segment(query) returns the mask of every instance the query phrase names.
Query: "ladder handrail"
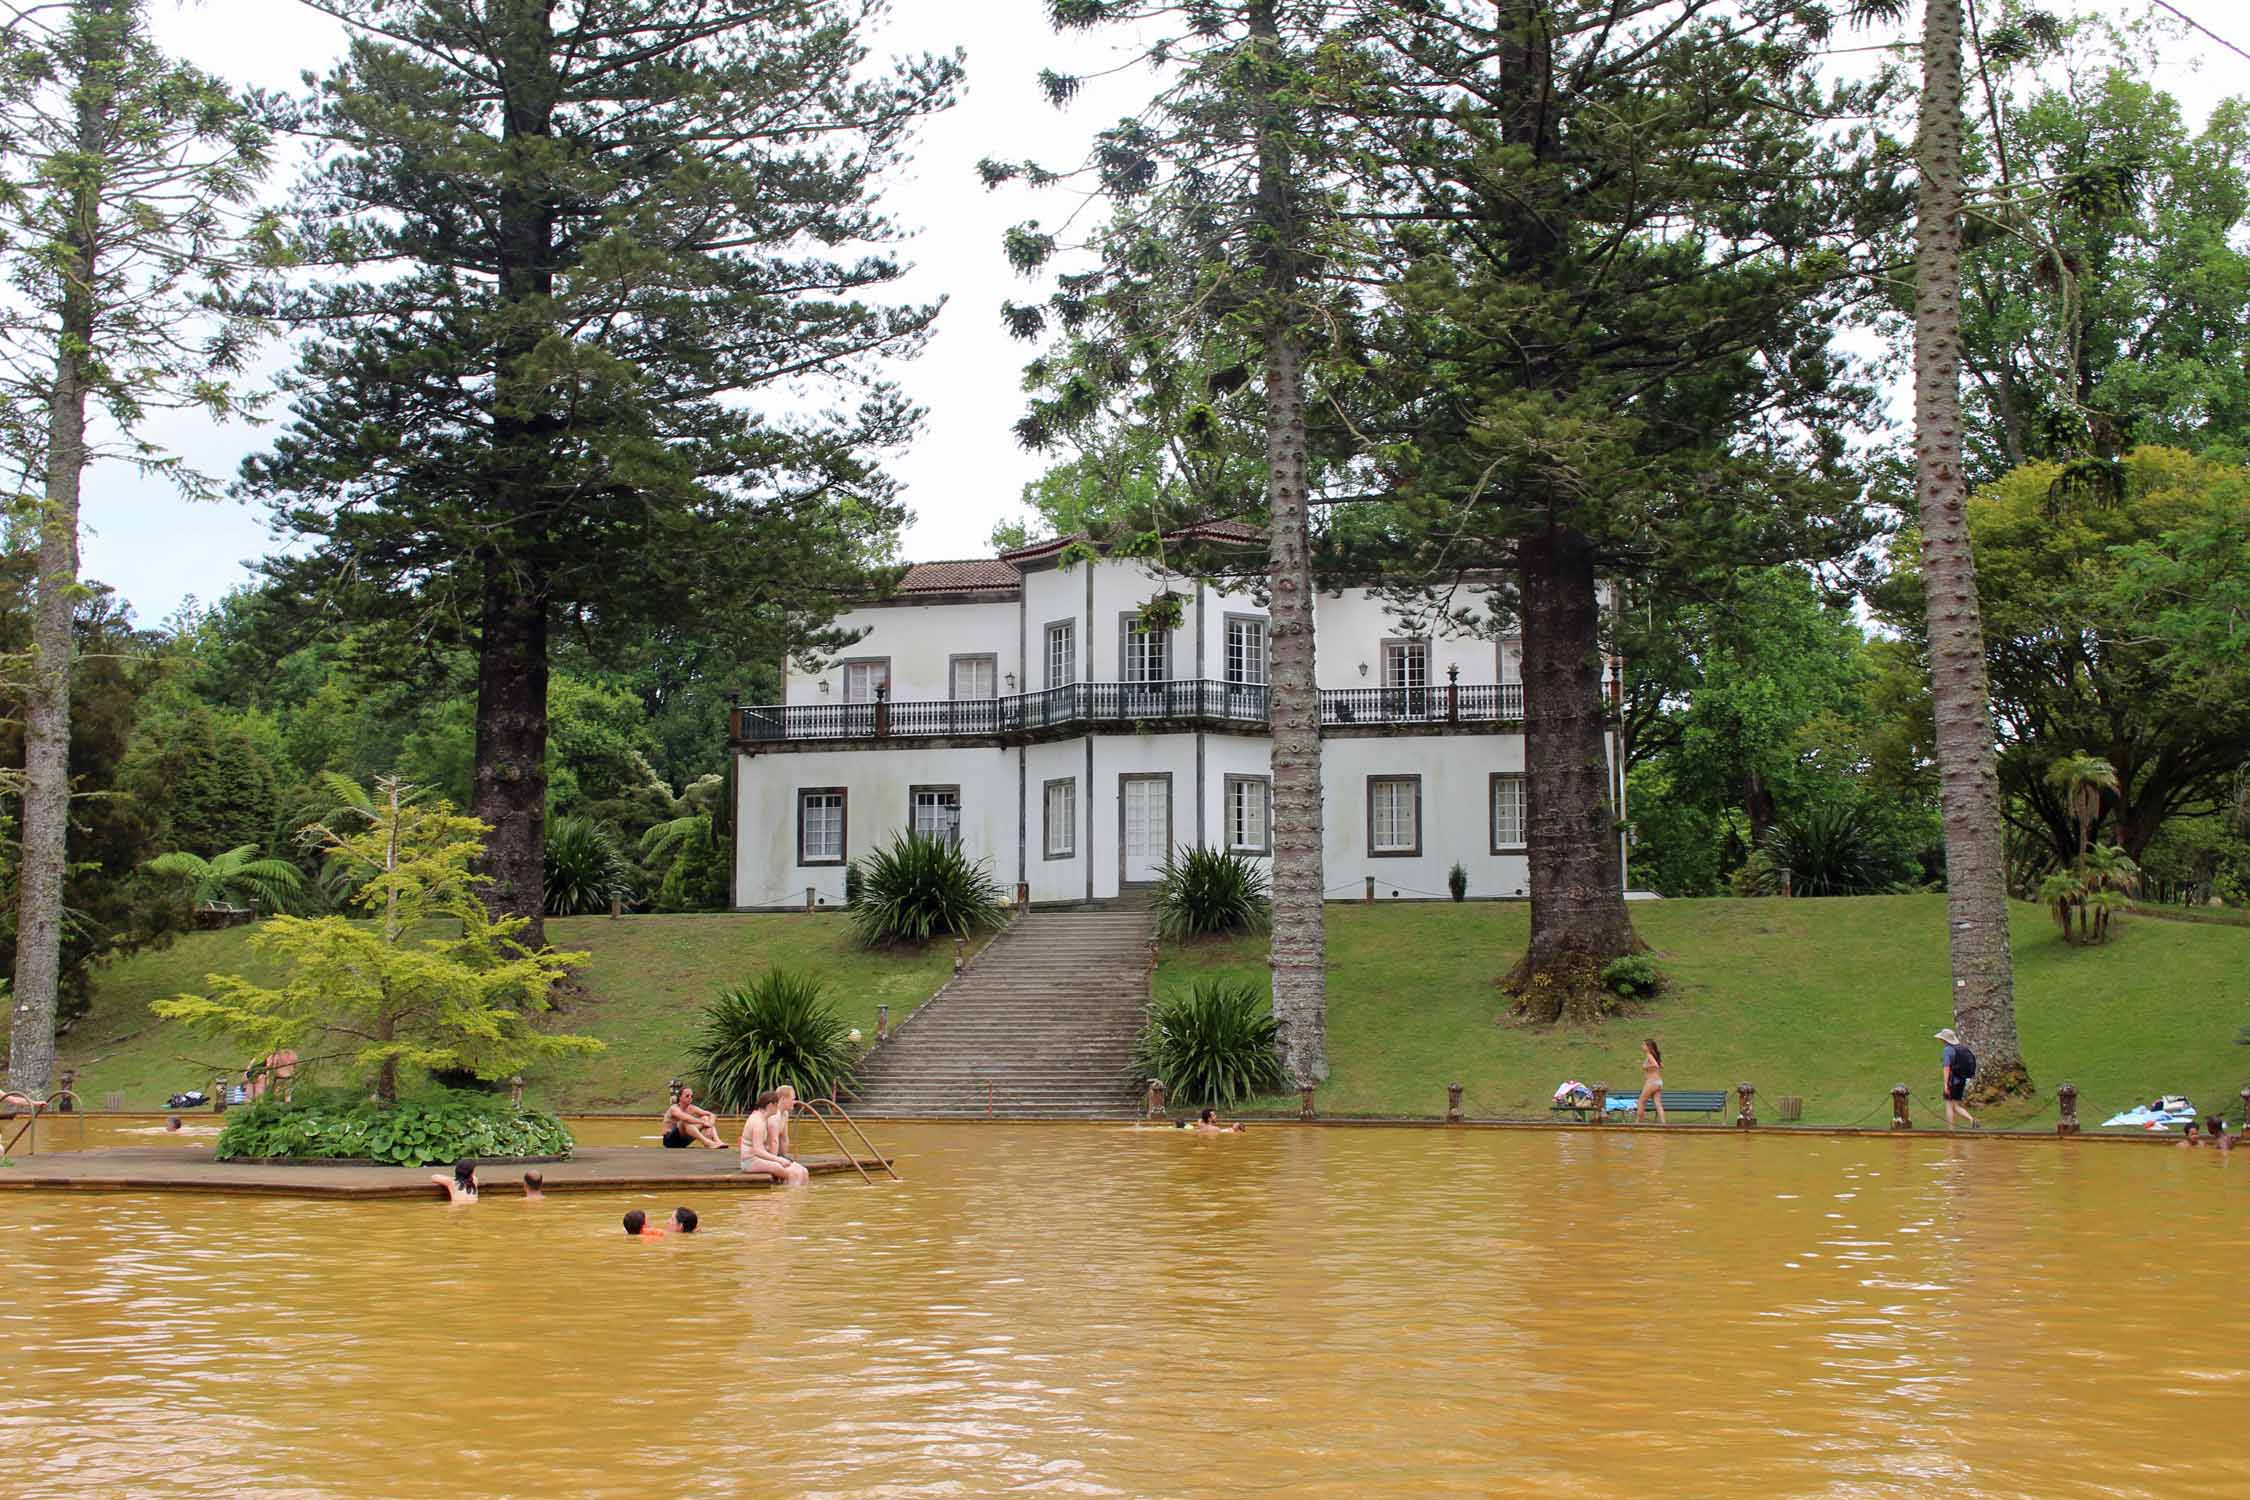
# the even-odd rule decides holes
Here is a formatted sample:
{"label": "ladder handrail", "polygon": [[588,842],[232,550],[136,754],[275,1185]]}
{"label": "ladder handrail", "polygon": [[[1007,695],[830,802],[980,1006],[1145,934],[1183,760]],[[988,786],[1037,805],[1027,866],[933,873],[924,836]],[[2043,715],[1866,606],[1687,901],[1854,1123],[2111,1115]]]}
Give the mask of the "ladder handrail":
{"label": "ladder handrail", "polygon": [[832,1096],[815,1099],[797,1099],[794,1108],[808,1111],[819,1121],[838,1147],[852,1162],[864,1180],[871,1183],[872,1179],[860,1163],[857,1155],[846,1146],[820,1107],[824,1105],[843,1121],[869,1153],[894,1181],[902,1181],[885,1155],[874,1147],[861,1128]]}
{"label": "ladder handrail", "polygon": [[73,1109],[58,1112],[74,1114],[79,1125],[79,1148],[85,1149],[85,1115],[83,1101],[74,1089],[61,1089],[43,1099],[33,1099],[26,1095],[17,1095],[29,1110],[28,1116],[4,1145],[0,1145],[0,1156],[11,1153],[17,1143],[29,1135],[31,1143],[25,1154],[36,1155],[36,1128],[39,1120],[57,1101],[66,1098],[72,1101]]}

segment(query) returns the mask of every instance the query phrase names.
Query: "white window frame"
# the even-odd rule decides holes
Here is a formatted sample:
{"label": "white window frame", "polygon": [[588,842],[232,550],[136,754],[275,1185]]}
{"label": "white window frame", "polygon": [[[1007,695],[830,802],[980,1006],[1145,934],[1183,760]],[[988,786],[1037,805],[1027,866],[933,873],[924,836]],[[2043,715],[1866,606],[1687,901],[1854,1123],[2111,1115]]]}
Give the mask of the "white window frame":
{"label": "white window frame", "polygon": [[[1370,775],[1367,779],[1367,844],[1369,857],[1417,857],[1422,851],[1421,808],[1421,775]],[[1401,842],[1399,825],[1403,816],[1408,840]],[[1389,823],[1389,842],[1380,841],[1385,822]]]}
{"label": "white window frame", "polygon": [[[1528,846],[1528,779],[1523,773],[1492,773],[1489,779],[1488,810],[1491,838],[1491,852],[1495,854],[1523,852]],[[1504,791],[1511,800],[1516,838],[1512,841],[1504,840],[1502,817]]]}
{"label": "white window frame", "polygon": [[1385,642],[1383,646],[1383,688],[1393,690],[1426,689],[1430,683],[1431,643],[1425,639],[1405,639]]}
{"label": "white window frame", "polygon": [[[1272,850],[1272,823],[1271,778],[1262,776],[1227,775],[1224,779],[1223,817],[1227,846],[1230,852],[1250,854],[1270,854]],[[1250,814],[1255,819],[1254,838],[1244,839],[1243,813]]]}
{"label": "white window frame", "polygon": [[1170,631],[1162,628],[1148,628],[1141,625],[1136,612],[1122,617],[1120,649],[1120,681],[1137,686],[1150,686],[1170,681]]}
{"label": "white window frame", "polygon": [[1043,791],[1043,858],[1051,860],[1075,858],[1077,818],[1075,777],[1045,780]]}
{"label": "white window frame", "polygon": [[1224,665],[1225,681],[1232,686],[1263,687],[1269,684],[1270,625],[1266,617],[1230,614],[1225,617]]}
{"label": "white window frame", "polygon": [[1077,681],[1075,639],[1075,619],[1047,623],[1045,638],[1046,686],[1051,689],[1073,684]]}
{"label": "white window frame", "polygon": [[[845,703],[871,703],[876,701],[876,691],[889,686],[890,658],[883,657],[845,660],[839,663],[842,670],[842,696]],[[859,683],[858,693],[854,691],[855,675]]]}
{"label": "white window frame", "polygon": [[[799,788],[797,795],[797,865],[806,867],[843,865],[847,860],[848,807],[848,791],[842,787]],[[814,825],[809,815],[817,802],[824,817],[832,804],[834,815],[834,853],[814,855],[807,837]]]}
{"label": "white window frame", "polygon": [[[957,785],[919,785],[909,788],[908,829],[918,833],[942,832],[948,836],[955,848],[960,847],[961,839],[960,827],[962,806],[961,788]],[[941,820],[931,820],[933,826],[926,826],[922,815],[925,807],[942,808],[951,807],[952,817],[949,824]]]}
{"label": "white window frame", "polygon": [[[993,652],[953,655],[949,659],[949,674],[948,695],[950,699],[979,701],[997,699],[999,686],[998,657]],[[984,691],[964,691],[961,679],[965,668],[972,672],[981,666],[989,677]]]}

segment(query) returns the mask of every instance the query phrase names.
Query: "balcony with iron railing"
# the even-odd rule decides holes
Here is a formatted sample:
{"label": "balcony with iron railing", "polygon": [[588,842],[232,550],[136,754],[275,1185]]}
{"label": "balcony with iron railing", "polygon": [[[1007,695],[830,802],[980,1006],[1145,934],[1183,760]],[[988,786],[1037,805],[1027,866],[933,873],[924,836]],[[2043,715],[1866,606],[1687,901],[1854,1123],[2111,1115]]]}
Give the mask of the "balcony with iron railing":
{"label": "balcony with iron railing", "polygon": [[[738,707],[734,714],[734,738],[741,743],[971,737],[1045,737],[1111,727],[1130,732],[1145,728],[1256,729],[1270,722],[1270,689],[1265,685],[1193,679],[1146,682],[1086,682],[1001,697],[893,702],[881,688],[873,701]],[[1520,723],[1523,715],[1522,684],[1448,684],[1321,690],[1322,727],[1456,725],[1495,730]]]}

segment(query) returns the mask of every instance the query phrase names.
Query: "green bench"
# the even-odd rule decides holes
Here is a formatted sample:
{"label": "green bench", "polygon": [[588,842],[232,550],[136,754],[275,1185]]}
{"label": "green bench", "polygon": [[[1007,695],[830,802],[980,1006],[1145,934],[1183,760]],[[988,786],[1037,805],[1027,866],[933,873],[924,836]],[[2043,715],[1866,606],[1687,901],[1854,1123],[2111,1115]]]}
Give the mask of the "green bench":
{"label": "green bench", "polygon": [[[1666,1113],[1705,1114],[1723,1113],[1730,1107],[1728,1091],[1674,1089],[1667,1087],[1661,1093]],[[1581,1121],[1588,1119],[1593,1107],[1591,1102],[1572,1103],[1565,1101],[1556,1101],[1551,1106],[1551,1112],[1558,1113],[1568,1111]],[[1637,1090],[1630,1094],[1609,1094],[1610,1099],[1638,1097]],[[1653,1100],[1649,1113],[1653,1116]]]}

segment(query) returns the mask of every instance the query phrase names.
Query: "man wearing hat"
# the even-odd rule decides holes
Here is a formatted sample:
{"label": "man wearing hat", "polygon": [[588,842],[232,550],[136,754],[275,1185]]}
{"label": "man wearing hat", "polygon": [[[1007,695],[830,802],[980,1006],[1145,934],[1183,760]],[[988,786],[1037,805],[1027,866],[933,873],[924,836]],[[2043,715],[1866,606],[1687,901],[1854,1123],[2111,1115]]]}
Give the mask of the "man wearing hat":
{"label": "man wearing hat", "polygon": [[1967,1120],[1972,1128],[1981,1128],[1962,1102],[1968,1085],[1976,1073],[1976,1060],[1972,1049],[1962,1042],[1953,1029],[1947,1027],[1934,1034],[1935,1038],[1945,1044],[1941,1059],[1941,1086],[1949,1129],[1955,1127],[1956,1118]]}

